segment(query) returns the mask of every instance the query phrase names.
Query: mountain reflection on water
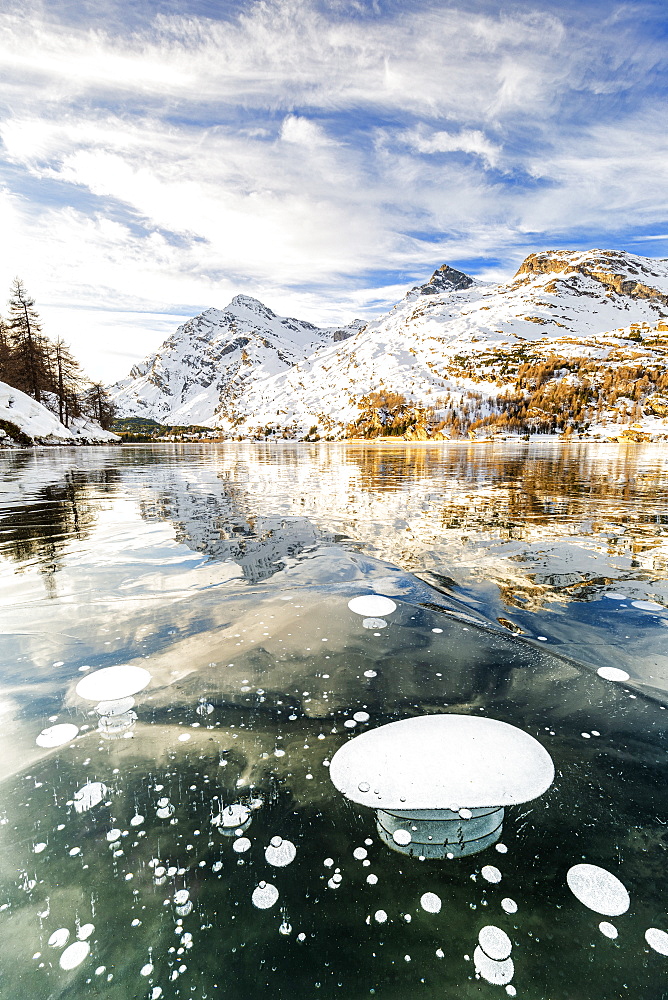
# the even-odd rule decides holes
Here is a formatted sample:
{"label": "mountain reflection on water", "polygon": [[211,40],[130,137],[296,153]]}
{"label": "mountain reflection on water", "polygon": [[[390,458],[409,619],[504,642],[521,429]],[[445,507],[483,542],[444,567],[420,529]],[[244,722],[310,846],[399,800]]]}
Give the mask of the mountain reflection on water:
{"label": "mountain reflection on water", "polygon": [[[43,450],[5,454],[0,523],[1,681],[0,920],[6,964],[0,969],[0,995],[16,998],[86,997],[362,997],[523,996],[528,998],[663,997],[668,966],[665,879],[668,821],[665,790],[668,588],[665,569],[668,454],[660,445],[481,446],[231,445]],[[422,861],[391,851],[378,838],[374,810],[352,805],[333,788],[326,768],[337,749],[356,734],[401,719],[444,711],[499,719],[532,734],[549,752],[557,769],[554,783],[540,799],[507,809],[500,843],[476,856]],[[76,693],[78,683],[101,668],[130,663],[149,671],[149,685],[96,706]],[[610,920],[610,877],[597,875],[598,911],[569,889],[571,868],[585,863],[622,881],[631,905]],[[350,598],[371,592],[391,596],[397,610],[371,623],[348,610]],[[628,671],[628,683],[607,682],[596,669],[613,666]]]}

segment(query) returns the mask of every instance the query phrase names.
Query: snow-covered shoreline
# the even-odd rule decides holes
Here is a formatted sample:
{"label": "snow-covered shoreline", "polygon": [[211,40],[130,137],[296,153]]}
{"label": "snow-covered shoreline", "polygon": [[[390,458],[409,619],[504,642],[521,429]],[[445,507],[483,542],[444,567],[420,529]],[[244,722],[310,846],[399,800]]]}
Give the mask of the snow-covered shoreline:
{"label": "snow-covered shoreline", "polygon": [[118,435],[104,429],[96,423],[84,417],[74,418],[70,427],[65,427],[52,412],[43,405],[21,391],[0,381],[0,447],[9,448],[43,446],[67,446],[120,444],[121,440]]}

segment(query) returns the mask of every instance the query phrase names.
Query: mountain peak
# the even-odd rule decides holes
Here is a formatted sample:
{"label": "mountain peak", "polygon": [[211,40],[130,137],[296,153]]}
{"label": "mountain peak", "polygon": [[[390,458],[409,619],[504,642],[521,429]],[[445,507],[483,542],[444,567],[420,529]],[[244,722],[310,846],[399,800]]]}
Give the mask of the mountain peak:
{"label": "mountain peak", "polygon": [[473,279],[464,273],[444,263],[442,266],[434,271],[429,281],[418,288],[419,294],[424,295],[438,294],[443,292],[464,290],[470,287],[473,283]]}
{"label": "mountain peak", "polygon": [[239,294],[234,296],[229,304],[228,309],[242,309],[257,313],[267,318],[276,318],[272,310],[259,300],[251,296],[242,294]]}

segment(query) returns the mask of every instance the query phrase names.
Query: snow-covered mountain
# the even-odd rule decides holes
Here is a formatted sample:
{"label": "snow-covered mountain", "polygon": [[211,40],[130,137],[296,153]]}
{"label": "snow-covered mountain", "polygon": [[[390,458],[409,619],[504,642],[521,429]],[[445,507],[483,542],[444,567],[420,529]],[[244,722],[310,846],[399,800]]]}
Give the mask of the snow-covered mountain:
{"label": "snow-covered mountain", "polygon": [[180,326],[156,353],[132,369],[128,378],[113,386],[112,396],[124,416],[143,416],[174,425],[207,424],[226,417],[256,380],[281,374],[325,344],[340,342],[358,332],[364,323],[358,320],[343,328],[319,328],[308,322],[278,316],[255,298],[238,294],[224,310],[211,308]]}
{"label": "snow-covered mountain", "polygon": [[[223,313],[212,309],[179,328],[160,350],[111,391],[123,414],[147,416],[168,423],[196,423],[219,428],[224,435],[257,435],[268,429],[302,435],[315,425],[321,435],[338,436],[360,415],[360,400],[371,392],[386,390],[399,393],[419,407],[462,407],[474,393],[479,414],[492,413],[499,394],[515,387],[521,372],[555,357],[590,367],[586,377],[595,384],[598,370],[632,372],[646,364],[664,370],[668,343],[668,262],[611,250],[559,251],[530,254],[509,283],[494,284],[478,281],[444,264],[426,284],[413,288],[388,314],[365,325],[358,321],[342,331],[322,331],[298,321],[280,319],[254,299],[238,296]],[[652,430],[668,430],[655,392],[649,414]],[[603,414],[603,419],[640,420],[638,410],[626,406]],[[583,376],[567,365],[551,376],[568,384]]]}
{"label": "snow-covered mountain", "polygon": [[118,436],[85,417],[73,418],[70,427],[65,427],[49,409],[21,391],[0,381],[0,446],[39,444],[60,445],[112,444],[121,442]]}

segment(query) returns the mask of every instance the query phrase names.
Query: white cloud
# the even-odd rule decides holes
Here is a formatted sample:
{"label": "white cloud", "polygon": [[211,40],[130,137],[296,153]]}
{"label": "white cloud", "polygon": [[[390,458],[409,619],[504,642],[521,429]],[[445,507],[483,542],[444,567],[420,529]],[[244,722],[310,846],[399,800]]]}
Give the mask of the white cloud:
{"label": "white cloud", "polygon": [[500,146],[490,141],[481,130],[473,129],[463,129],[455,133],[440,130],[429,133],[423,128],[406,132],[404,137],[406,142],[417,152],[429,154],[451,152],[463,152],[473,154],[480,157],[490,166],[497,166],[501,149]]}

